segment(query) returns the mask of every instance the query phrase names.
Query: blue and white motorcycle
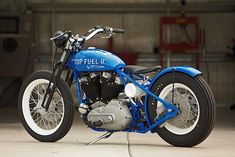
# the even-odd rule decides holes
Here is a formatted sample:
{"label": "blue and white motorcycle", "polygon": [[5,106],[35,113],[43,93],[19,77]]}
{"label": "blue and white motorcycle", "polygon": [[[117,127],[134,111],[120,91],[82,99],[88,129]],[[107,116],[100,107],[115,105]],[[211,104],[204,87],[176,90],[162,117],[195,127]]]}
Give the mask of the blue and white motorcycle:
{"label": "blue and white motorcycle", "polygon": [[[119,58],[110,52],[92,47],[84,49],[85,42],[99,34],[104,35],[102,37],[110,37],[114,34],[119,33],[124,33],[124,30],[105,26],[96,26],[83,36],[73,35],[70,31],[66,32],[57,31],[51,39],[54,43],[56,47],[63,50],[61,58],[53,67],[53,72],[43,71],[38,71],[30,75],[24,82],[19,93],[18,104],[20,115],[23,125],[29,134],[34,138],[43,142],[54,142],[64,137],[70,129],[73,122],[74,112],[75,107],[70,90],[71,85],[76,84],[78,103],[79,101],[78,109],[85,124],[94,131],[105,132],[105,134],[89,143],[94,143],[101,139],[109,137],[113,133],[122,131],[125,132],[146,133],[150,131],[152,133],[157,133],[167,142],[175,146],[192,147],[204,141],[212,131],[215,118],[215,101],[211,90],[206,82],[203,78],[201,72],[191,67],[181,66],[177,66],[163,69],[159,66],[148,67],[131,65],[127,65]],[[66,68],[66,79],[62,79],[61,75]],[[154,78],[149,77],[149,73],[156,73]]]}

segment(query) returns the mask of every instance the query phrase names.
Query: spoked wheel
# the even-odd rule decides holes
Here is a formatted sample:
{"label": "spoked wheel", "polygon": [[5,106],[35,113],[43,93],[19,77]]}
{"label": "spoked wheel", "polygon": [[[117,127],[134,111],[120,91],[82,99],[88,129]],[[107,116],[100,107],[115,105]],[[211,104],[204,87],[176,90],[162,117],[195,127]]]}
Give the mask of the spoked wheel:
{"label": "spoked wheel", "polygon": [[48,111],[47,111],[41,106],[46,90],[48,86],[51,75],[51,73],[43,71],[39,71],[41,72],[36,72],[29,76],[24,83],[20,91],[19,98],[19,110],[22,123],[25,128],[30,135],[36,139],[40,141],[47,142],[53,142],[58,140],[65,136],[71,127],[73,120],[74,112],[73,100],[67,85],[62,79],[59,80],[51,102]]}
{"label": "spoked wheel", "polygon": [[[190,88],[183,84],[179,83],[175,83],[174,86],[174,103],[177,107],[179,110],[178,116],[175,117],[164,124],[165,128],[171,132],[175,134],[180,135],[186,134],[190,132],[195,128],[200,116],[200,107],[198,101],[198,100],[195,94]],[[169,102],[172,103],[172,90],[173,84],[169,84],[162,90],[159,96],[160,97]],[[162,103],[158,102],[157,103],[157,107],[163,107]]]}
{"label": "spoked wheel", "polygon": [[[175,106],[179,109],[179,113],[173,118],[164,123],[161,127],[157,129],[157,133],[167,142],[173,145],[178,146],[184,146],[189,147],[194,146],[200,143],[207,138],[212,130],[214,124],[215,116],[215,101],[212,92],[207,84],[201,76],[197,76],[193,78],[184,74],[176,72],[174,78],[174,95],[173,92],[173,74],[171,73],[164,75],[157,80],[152,87],[151,90],[153,92],[161,98],[171,103],[173,101]],[[154,119],[164,113],[164,107],[162,103],[150,97],[148,99],[148,112],[150,117],[151,123],[154,123]],[[174,96],[172,100],[172,95]]]}

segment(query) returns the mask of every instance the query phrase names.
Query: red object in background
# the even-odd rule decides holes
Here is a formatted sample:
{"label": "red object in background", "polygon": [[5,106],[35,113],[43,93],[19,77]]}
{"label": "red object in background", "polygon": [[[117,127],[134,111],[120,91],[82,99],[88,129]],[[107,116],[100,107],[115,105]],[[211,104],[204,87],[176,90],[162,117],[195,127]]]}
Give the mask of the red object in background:
{"label": "red object in background", "polygon": [[108,39],[108,49],[107,49],[109,52],[113,52],[113,38],[111,37],[109,38]]}
{"label": "red object in background", "polygon": [[[178,53],[195,53],[196,57],[196,68],[199,68],[199,58],[200,38],[200,32],[199,28],[198,19],[197,17],[161,17],[160,22],[160,62],[163,67],[163,57],[164,57],[163,53],[167,52]],[[166,42],[167,40],[164,41],[163,38],[164,38],[164,34],[163,27],[165,26],[176,25],[188,27],[186,26],[190,24],[195,26],[195,41],[193,41],[190,43],[185,42],[173,43],[168,43]]]}
{"label": "red object in background", "polygon": [[[135,65],[137,60],[137,54],[133,52],[123,52],[119,53],[115,53],[115,54],[123,60],[126,64],[127,65]],[[113,49],[113,38],[108,38],[108,51],[114,53]]]}
{"label": "red object in background", "polygon": [[[162,17],[160,20],[160,49],[166,51],[182,52],[194,50],[198,50],[199,48],[200,40],[200,36],[198,22],[198,18],[196,17]],[[190,24],[191,25],[195,25],[195,34],[196,40],[191,43],[185,43],[187,42],[181,43],[164,43],[163,37],[164,33],[163,30],[163,26],[176,25],[181,25],[186,26]]]}
{"label": "red object in background", "polygon": [[116,53],[116,55],[122,59],[126,64],[127,65],[135,65],[137,60],[137,54],[136,53],[128,52],[123,52],[121,53]]}

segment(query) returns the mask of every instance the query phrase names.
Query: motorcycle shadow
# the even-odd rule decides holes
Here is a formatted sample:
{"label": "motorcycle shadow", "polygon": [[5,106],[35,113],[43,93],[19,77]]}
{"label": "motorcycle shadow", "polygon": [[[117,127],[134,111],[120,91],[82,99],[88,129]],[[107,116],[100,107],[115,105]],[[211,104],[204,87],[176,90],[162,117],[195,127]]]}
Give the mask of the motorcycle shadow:
{"label": "motorcycle shadow", "polygon": [[[117,146],[118,147],[128,147],[137,149],[140,148],[140,149],[144,147],[148,149],[162,148],[171,149],[180,149],[189,150],[187,149],[194,150],[198,150],[207,149],[205,148],[200,146],[192,147],[177,147],[167,144],[155,143],[157,144],[151,143],[132,143],[120,142],[106,141],[102,141],[89,145],[87,144],[90,142],[86,141],[80,141],[77,139],[74,140],[66,141],[50,142],[27,141],[15,141],[12,143],[16,144],[24,144],[34,146],[32,145],[48,146],[53,146],[57,147],[58,146],[60,147],[64,145],[66,147],[70,146],[74,147],[78,146],[83,147],[88,147],[86,148],[93,147],[113,147]],[[11,143],[12,142],[5,142],[7,143]]]}

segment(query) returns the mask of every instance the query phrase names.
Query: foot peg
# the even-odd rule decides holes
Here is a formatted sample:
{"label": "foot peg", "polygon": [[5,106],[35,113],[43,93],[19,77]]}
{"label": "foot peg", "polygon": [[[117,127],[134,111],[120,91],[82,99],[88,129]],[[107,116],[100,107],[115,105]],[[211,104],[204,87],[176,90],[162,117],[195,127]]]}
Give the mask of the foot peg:
{"label": "foot peg", "polygon": [[95,143],[103,139],[105,139],[109,137],[114,133],[112,132],[108,132],[95,139],[88,143],[87,145],[90,145]]}

